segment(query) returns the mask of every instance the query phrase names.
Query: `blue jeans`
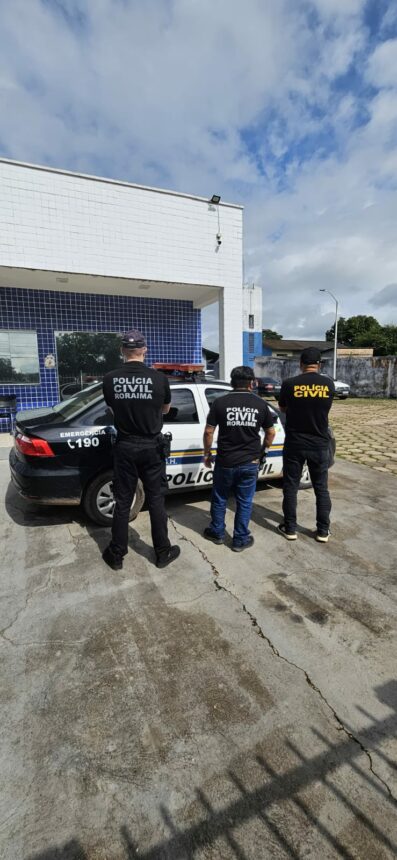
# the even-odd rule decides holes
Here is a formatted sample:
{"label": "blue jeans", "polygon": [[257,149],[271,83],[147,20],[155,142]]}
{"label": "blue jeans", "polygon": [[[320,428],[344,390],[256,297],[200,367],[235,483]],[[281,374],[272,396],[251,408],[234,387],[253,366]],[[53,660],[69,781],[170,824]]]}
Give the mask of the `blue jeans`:
{"label": "blue jeans", "polygon": [[249,523],[258,474],[258,465],[253,463],[231,467],[223,467],[216,461],[214,470],[211,506],[211,519],[210,528],[216,536],[223,538],[225,531],[225,513],[229,494],[233,492],[236,502],[236,510],[234,522],[233,541],[233,546],[242,546],[246,544],[250,535]]}

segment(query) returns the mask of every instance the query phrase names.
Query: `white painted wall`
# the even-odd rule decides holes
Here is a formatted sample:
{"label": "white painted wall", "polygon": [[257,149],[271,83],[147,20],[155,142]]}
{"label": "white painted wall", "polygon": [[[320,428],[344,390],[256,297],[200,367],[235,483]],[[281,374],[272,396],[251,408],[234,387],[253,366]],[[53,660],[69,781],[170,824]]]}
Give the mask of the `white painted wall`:
{"label": "white painted wall", "polygon": [[220,288],[223,295],[224,318],[221,326],[223,333],[220,349],[223,354],[223,372],[227,375],[231,368],[241,360],[242,307],[242,208],[234,205],[220,204],[219,213],[222,244],[217,245],[218,219],[217,207],[210,207],[207,200],[137,186],[22,164],[0,158],[0,266],[12,267],[177,283],[181,284],[181,298],[189,300],[189,284],[198,284]]}
{"label": "white painted wall", "polygon": [[218,212],[203,200],[130,185],[21,165],[0,160],[0,252],[2,265],[21,266],[39,269],[154,280],[236,287],[241,287],[242,227],[242,209],[238,207],[219,204],[219,211],[223,240],[219,250],[216,240],[218,229]]}
{"label": "white painted wall", "polygon": [[[244,288],[243,293],[243,331],[262,331],[262,290],[260,287],[252,285]],[[249,325],[249,318],[252,314],[254,318],[254,324],[251,328]]]}

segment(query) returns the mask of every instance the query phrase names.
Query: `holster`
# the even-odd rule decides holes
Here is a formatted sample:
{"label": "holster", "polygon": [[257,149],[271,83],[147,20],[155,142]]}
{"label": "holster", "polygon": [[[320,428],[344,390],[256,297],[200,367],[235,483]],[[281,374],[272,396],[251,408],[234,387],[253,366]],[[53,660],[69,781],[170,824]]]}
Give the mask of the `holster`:
{"label": "holster", "polygon": [[165,461],[170,457],[171,451],[172,434],[169,432],[161,433],[159,439],[158,443],[159,451],[161,458]]}

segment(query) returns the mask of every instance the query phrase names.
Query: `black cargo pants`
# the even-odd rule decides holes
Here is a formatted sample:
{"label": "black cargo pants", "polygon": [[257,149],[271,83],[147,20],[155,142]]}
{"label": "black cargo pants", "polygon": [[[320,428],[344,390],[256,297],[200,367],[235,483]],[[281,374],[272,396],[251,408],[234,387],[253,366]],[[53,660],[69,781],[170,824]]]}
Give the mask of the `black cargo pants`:
{"label": "black cargo pants", "polygon": [[283,452],[283,512],[286,531],[295,534],[297,525],[297,495],[303,466],[306,461],[316,498],[316,522],[318,532],[325,534],[329,529],[330,521],[331,501],[328,489],[329,447],[316,444],[304,446],[287,440]]}
{"label": "black cargo pants", "polygon": [[115,555],[123,557],[128,551],[128,533],[129,513],[137,487],[138,477],[142,482],[145,493],[145,497],[150,517],[153,547],[157,556],[168,550],[170,543],[168,536],[167,519],[164,502],[164,461],[161,455],[158,440],[136,439],[119,439],[113,449],[113,490],[115,501],[115,506],[113,518],[111,548]]}

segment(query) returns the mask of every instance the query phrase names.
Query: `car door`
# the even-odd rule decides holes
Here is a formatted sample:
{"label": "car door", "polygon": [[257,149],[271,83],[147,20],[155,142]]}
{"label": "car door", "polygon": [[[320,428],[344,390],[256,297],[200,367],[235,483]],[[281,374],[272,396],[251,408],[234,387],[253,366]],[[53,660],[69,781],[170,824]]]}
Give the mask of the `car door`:
{"label": "car door", "polygon": [[[223,385],[213,385],[209,384],[200,386],[199,392],[205,417],[205,424],[209,410],[214,400],[221,396],[226,394],[232,390],[230,385],[225,384]],[[218,433],[218,428],[216,428],[213,439],[213,453],[216,454]]]}
{"label": "car door", "polygon": [[171,384],[171,410],[164,418],[163,433],[172,432],[171,456],[167,461],[167,481],[169,490],[185,489],[207,483],[213,477],[205,478],[208,473],[203,464],[203,435],[205,416],[197,385],[193,384]]}
{"label": "car door", "polygon": [[274,417],[274,428],[276,432],[273,442],[266,456],[266,463],[259,468],[258,480],[264,479],[275,478],[281,477],[283,464],[283,451],[285,435],[284,429],[278,413],[271,403],[266,403]]}
{"label": "car door", "polygon": [[[282,473],[282,457],[284,441],[284,429],[276,411],[271,403],[267,404],[275,419],[274,426],[276,433],[273,443],[267,455],[266,463],[260,467],[258,479],[278,478]],[[231,390],[230,386],[213,386],[209,385],[201,387],[201,395],[204,400],[204,407],[206,406],[208,410],[215,398],[221,396]]]}

